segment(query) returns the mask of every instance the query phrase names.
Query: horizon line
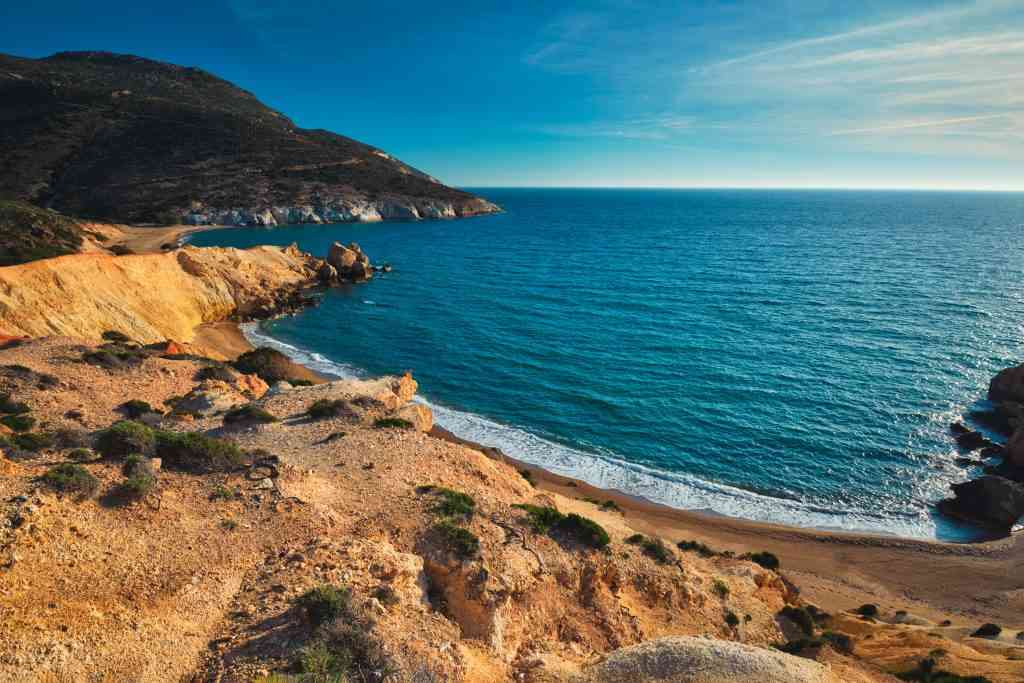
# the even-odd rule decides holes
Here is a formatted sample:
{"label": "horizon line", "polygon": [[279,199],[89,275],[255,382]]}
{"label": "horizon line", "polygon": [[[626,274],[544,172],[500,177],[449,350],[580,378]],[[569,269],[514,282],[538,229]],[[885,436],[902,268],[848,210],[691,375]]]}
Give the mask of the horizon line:
{"label": "horizon line", "polygon": [[1017,189],[972,187],[916,187],[822,186],[765,186],[725,185],[653,185],[647,186],[627,185],[493,185],[460,184],[452,186],[462,189],[559,189],[586,190],[732,190],[755,191],[851,191],[894,192],[932,192],[939,193],[946,192],[1024,194],[1024,188]]}

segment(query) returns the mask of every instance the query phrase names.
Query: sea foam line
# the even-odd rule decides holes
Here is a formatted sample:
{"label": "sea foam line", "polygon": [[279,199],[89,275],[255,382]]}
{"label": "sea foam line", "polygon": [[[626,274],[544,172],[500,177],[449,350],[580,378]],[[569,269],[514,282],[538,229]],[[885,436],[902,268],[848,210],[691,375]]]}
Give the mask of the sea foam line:
{"label": "sea foam line", "polygon": [[[730,486],[706,481],[690,475],[651,468],[614,457],[587,452],[554,442],[517,427],[499,423],[484,416],[447,407],[417,396],[415,400],[430,407],[434,415],[435,423],[460,437],[483,445],[496,447],[511,457],[540,467],[559,475],[581,480],[599,488],[612,489],[682,510],[701,510],[739,518],[801,527],[894,534],[905,537],[934,538],[937,530],[933,521],[925,517],[898,518],[875,516],[852,510],[827,510],[798,501],[776,498]],[[269,335],[255,323],[241,325],[244,336],[255,346],[267,346],[277,349],[295,361],[327,376],[342,379],[364,378],[366,374],[354,366],[329,359],[321,354],[286,343]]]}

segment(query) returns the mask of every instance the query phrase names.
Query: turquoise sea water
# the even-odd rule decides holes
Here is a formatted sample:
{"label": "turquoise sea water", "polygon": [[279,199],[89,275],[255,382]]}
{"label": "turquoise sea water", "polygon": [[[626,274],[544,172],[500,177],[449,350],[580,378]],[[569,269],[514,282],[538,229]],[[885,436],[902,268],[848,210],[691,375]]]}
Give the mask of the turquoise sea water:
{"label": "turquoise sea water", "polygon": [[981,397],[996,370],[1023,361],[1024,310],[1024,194],[780,191],[477,190],[507,212],[468,220],[230,229],[193,235],[195,245],[289,244],[323,255],[332,241],[357,241],[376,263],[391,262],[395,270],[366,284],[328,291],[320,307],[249,330],[251,335],[336,374],[378,374],[412,369],[443,427],[552,470],[679,507],[787,523],[963,540],[972,533],[935,515],[932,505],[956,482],[977,474],[954,463],[956,451],[946,427]]}

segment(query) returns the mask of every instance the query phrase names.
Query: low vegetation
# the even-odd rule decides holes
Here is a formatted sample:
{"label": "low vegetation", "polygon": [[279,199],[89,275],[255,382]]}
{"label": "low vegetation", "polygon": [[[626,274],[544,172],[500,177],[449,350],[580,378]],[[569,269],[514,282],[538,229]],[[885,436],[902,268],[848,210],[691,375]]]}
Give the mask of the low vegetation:
{"label": "low vegetation", "polygon": [[242,493],[239,488],[232,488],[222,485],[218,485],[210,495],[210,500],[215,501],[220,500],[229,501],[241,499]]}
{"label": "low vegetation", "polygon": [[673,562],[675,558],[671,551],[660,538],[650,538],[640,534],[635,534],[625,539],[626,543],[639,546],[645,555],[653,559],[661,564],[669,564]]}
{"label": "low vegetation", "polygon": [[244,374],[254,374],[270,384],[282,381],[290,382],[296,373],[296,366],[286,355],[270,347],[260,347],[241,355],[232,363],[233,367]]}
{"label": "low vegetation", "polygon": [[121,460],[132,454],[150,456],[154,454],[162,459],[164,467],[197,473],[232,471],[245,464],[246,456],[233,442],[199,433],[175,432],[155,429],[134,421],[121,421],[100,433],[96,443],[96,450],[106,458]]}
{"label": "low vegetation", "polygon": [[196,380],[200,382],[210,380],[217,381],[230,382],[234,381],[235,374],[231,369],[224,365],[219,363],[205,366],[199,369],[196,374]]}
{"label": "low vegetation", "polygon": [[0,396],[0,413],[8,415],[18,415],[30,412],[30,408],[26,403],[22,402],[14,401],[8,393],[2,393]]}
{"label": "low vegetation", "polygon": [[611,500],[606,500],[602,501],[591,497],[583,497],[582,500],[597,506],[604,511],[610,511],[621,512],[621,509],[615,501]]}
{"label": "low vegetation", "polygon": [[720,553],[712,549],[702,542],[691,540],[684,540],[677,543],[677,548],[685,552],[696,552],[701,556],[707,558],[718,556]]}
{"label": "low vegetation", "polygon": [[36,425],[36,419],[26,414],[11,414],[0,417],[0,423],[15,432],[28,432]]}
{"label": "low vegetation", "polygon": [[803,607],[786,605],[780,610],[779,615],[791,621],[798,626],[803,633],[807,636],[813,636],[815,629],[815,621],[810,612]]}
{"label": "low vegetation", "polygon": [[318,399],[309,406],[306,411],[306,415],[313,419],[326,419],[330,418],[351,416],[353,412],[349,403],[341,399]]}
{"label": "low vegetation", "polygon": [[477,556],[479,552],[479,540],[475,534],[459,526],[449,519],[444,519],[435,525],[434,529],[446,549],[461,559],[468,559]]}
{"label": "low vegetation", "polygon": [[985,623],[972,633],[972,636],[977,637],[997,637],[1002,631],[1001,627],[993,623]]}
{"label": "low vegetation", "polygon": [[223,420],[225,424],[248,423],[260,423],[265,424],[277,422],[278,418],[266,410],[258,406],[252,404],[248,404],[230,410],[224,415]]}
{"label": "low vegetation", "polygon": [[474,513],[476,504],[474,499],[468,494],[447,488],[430,485],[425,485],[416,489],[420,493],[435,495],[437,501],[432,511],[448,517],[468,517]]}
{"label": "low vegetation", "polygon": [[10,437],[12,443],[20,449],[34,453],[53,447],[55,442],[53,436],[46,433],[30,432],[16,433]]}
{"label": "low vegetation", "polygon": [[915,669],[897,674],[898,678],[904,681],[911,681],[923,683],[991,683],[991,680],[983,676],[964,676],[937,669],[937,662],[930,657],[920,661]]}
{"label": "low vegetation", "polygon": [[815,638],[808,637],[797,639],[775,647],[782,651],[794,655],[803,655],[818,650],[823,646],[828,645],[837,652],[847,655],[853,654],[854,649],[852,639],[845,634],[827,631],[819,637]]}
{"label": "low vegetation", "polygon": [[532,471],[525,469],[520,469],[519,473],[526,482],[535,487],[536,485]]}
{"label": "low vegetation", "polygon": [[133,399],[124,403],[119,407],[123,414],[130,419],[136,419],[146,414],[158,412],[148,402],[137,399]]}
{"label": "low vegetation", "polygon": [[146,351],[138,347],[115,342],[110,342],[94,350],[84,352],[81,359],[86,363],[110,370],[126,369],[140,365],[149,355]]}
{"label": "low vegetation", "polygon": [[75,448],[69,452],[67,457],[71,460],[77,462],[89,462],[97,459],[97,455],[90,449],[86,448]]}
{"label": "low vegetation", "polygon": [[101,338],[109,342],[125,344],[133,343],[133,340],[125,334],[115,330],[108,330],[101,333]]}
{"label": "low vegetation", "polygon": [[870,618],[876,618],[879,614],[878,606],[873,604],[863,604],[853,612],[863,617]]}
{"label": "low vegetation", "polygon": [[413,423],[405,419],[393,417],[375,419],[374,427],[380,429],[411,429],[414,427]]}
{"label": "low vegetation", "polygon": [[73,494],[81,498],[88,498],[94,496],[99,487],[99,481],[90,472],[80,465],[72,463],[62,463],[46,471],[40,478],[43,483],[52,489],[67,494]]}
{"label": "low vegetation", "polygon": [[552,507],[523,504],[518,504],[513,507],[524,510],[527,514],[526,522],[529,527],[538,533],[546,533],[550,535],[567,537],[586,546],[596,549],[602,549],[609,545],[610,538],[606,531],[597,523],[575,513],[564,514]]}
{"label": "low vegetation", "polygon": [[780,567],[780,562],[777,556],[769,552],[757,552],[743,555],[740,559],[745,559],[751,561],[768,570],[777,571]]}
{"label": "low vegetation", "polygon": [[712,585],[712,588],[714,592],[719,598],[724,599],[729,596],[730,592],[729,586],[719,579],[715,579]]}
{"label": "low vegetation", "polygon": [[296,604],[314,630],[312,638],[300,651],[296,664],[305,681],[358,681],[385,680],[395,670],[392,662],[372,633],[375,623],[362,607],[356,604],[349,589],[326,585],[311,590],[299,597]]}

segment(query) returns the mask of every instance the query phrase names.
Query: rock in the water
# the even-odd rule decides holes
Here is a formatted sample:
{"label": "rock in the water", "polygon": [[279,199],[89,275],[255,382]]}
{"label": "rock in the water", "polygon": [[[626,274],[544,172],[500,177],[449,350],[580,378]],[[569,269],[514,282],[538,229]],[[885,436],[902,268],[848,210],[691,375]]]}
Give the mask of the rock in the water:
{"label": "rock in the water", "polygon": [[1004,457],[1005,461],[1014,467],[1024,468],[1024,429],[1017,429],[1010,438],[1005,448]]}
{"label": "rock in the water", "polygon": [[660,638],[615,651],[603,661],[587,668],[570,679],[575,683],[652,683],[656,681],[668,683],[839,683],[840,679],[828,668],[816,662],[772,650],[726,641],[694,637],[673,636]]}
{"label": "rock in the water", "polygon": [[987,475],[978,479],[953,485],[954,498],[945,500],[940,503],[940,509],[948,515],[980,523],[990,527],[1008,531],[1024,514],[1024,486],[999,476]]}
{"label": "rock in the water", "polygon": [[1009,402],[1024,403],[1024,364],[1014,367],[1005,369],[999,372],[990,382],[988,393],[989,400],[995,402]]}
{"label": "rock in the water", "polygon": [[956,436],[958,436],[970,433],[972,431],[961,422],[955,422],[950,424],[950,432]]}
{"label": "rock in the water", "polygon": [[990,447],[995,445],[980,433],[975,431],[967,431],[966,433],[962,433],[955,437],[958,446],[967,451],[972,451]]}
{"label": "rock in the water", "polygon": [[373,270],[368,257],[362,251],[358,244],[353,242],[347,247],[335,241],[330,248],[327,259],[328,264],[335,269],[338,279],[346,281],[360,281],[372,277]]}

